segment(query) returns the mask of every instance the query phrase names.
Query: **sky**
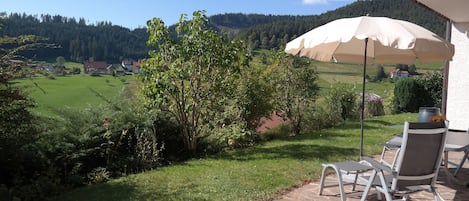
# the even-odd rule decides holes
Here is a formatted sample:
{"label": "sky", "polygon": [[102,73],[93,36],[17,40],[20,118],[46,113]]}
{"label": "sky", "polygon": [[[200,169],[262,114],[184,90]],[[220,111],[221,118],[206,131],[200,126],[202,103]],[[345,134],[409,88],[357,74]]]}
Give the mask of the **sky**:
{"label": "sky", "polygon": [[182,14],[188,14],[189,18],[191,17],[193,12],[197,10],[205,10],[208,16],[219,14],[232,13],[257,14],[288,15],[317,15],[343,6],[351,3],[355,0],[0,0],[0,12],[13,13],[25,13],[29,15],[36,15],[40,16],[41,14],[58,15],[65,17],[84,18],[88,24],[95,24],[98,22],[108,21],[115,25],[118,25],[132,29],[146,26],[147,21],[153,18],[160,18],[164,21],[166,25],[172,25],[176,23]]}

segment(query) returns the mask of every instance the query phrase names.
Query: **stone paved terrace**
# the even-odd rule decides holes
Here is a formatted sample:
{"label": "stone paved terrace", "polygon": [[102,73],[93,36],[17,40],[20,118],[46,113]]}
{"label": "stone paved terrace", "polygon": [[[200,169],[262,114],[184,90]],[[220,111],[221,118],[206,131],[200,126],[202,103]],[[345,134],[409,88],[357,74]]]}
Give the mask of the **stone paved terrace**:
{"label": "stone paved terrace", "polygon": [[[436,186],[437,190],[445,201],[455,200],[458,201],[469,201],[469,187],[465,184],[469,182],[469,163],[467,160],[458,174],[457,180],[448,179],[448,175],[442,168],[440,171]],[[339,188],[337,187],[324,188],[323,195],[319,196],[318,194],[319,184],[319,178],[314,180],[314,181],[303,186],[295,189],[285,194],[279,199],[276,201],[340,201]],[[410,195],[410,200],[420,201],[433,200],[433,196],[432,193],[426,192],[419,192]],[[463,152],[450,152],[448,157],[450,161],[459,162],[463,155]],[[326,177],[326,183],[337,183],[337,177],[333,174]],[[373,190],[372,190],[366,200],[378,200],[376,195]],[[347,197],[347,201],[355,201],[360,200],[361,194],[355,197]],[[344,186],[345,192],[351,192],[351,186]],[[357,190],[363,192],[364,186],[357,185]],[[449,170],[451,173],[455,170],[453,166],[449,165]],[[379,157],[374,155],[375,159]]]}

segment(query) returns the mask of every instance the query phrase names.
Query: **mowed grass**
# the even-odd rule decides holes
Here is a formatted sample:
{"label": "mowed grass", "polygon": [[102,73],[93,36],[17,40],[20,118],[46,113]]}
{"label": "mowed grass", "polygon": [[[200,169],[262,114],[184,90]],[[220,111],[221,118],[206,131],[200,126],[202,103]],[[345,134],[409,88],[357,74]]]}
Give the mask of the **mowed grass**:
{"label": "mowed grass", "polygon": [[22,87],[29,96],[33,98],[37,105],[32,111],[40,115],[54,116],[57,110],[67,107],[78,108],[84,108],[90,106],[97,106],[106,102],[103,99],[114,100],[118,97],[120,93],[127,85],[132,78],[131,76],[114,77],[106,75],[102,76],[94,77],[87,75],[75,75],[62,77],[58,76],[54,79],[50,79],[45,77],[41,77],[29,79],[16,80],[17,84],[15,85]]}
{"label": "mowed grass", "polygon": [[[278,197],[292,187],[301,186],[304,182],[319,179],[322,163],[347,160],[357,160],[359,153],[359,142],[360,128],[359,121],[348,121],[344,125],[315,132],[275,140],[245,149],[231,151],[217,155],[199,159],[195,159],[139,174],[131,175],[113,180],[107,183],[80,188],[57,197],[51,200],[58,201],[65,201],[69,200],[80,201],[95,201],[169,200],[267,200]],[[403,125],[403,121],[413,121],[417,120],[417,114],[412,114],[390,115],[366,119],[365,126],[364,154],[369,155],[379,153],[384,142],[394,135],[400,133],[402,129],[392,125]]]}
{"label": "mowed grass", "polygon": [[[319,77],[318,83],[321,89],[320,95],[325,95],[330,88],[336,84],[341,83],[350,84],[356,89],[357,93],[361,93],[363,80],[363,64],[354,64],[332,63],[313,61],[310,64],[317,70]],[[390,92],[394,89],[394,83],[388,81],[380,82],[370,82],[365,79],[365,93],[374,93],[384,97],[388,96]],[[370,77],[376,76],[379,66],[383,67],[385,73],[389,76],[390,71],[396,67],[396,65],[390,64],[382,65],[372,64],[368,64],[366,68],[366,74]],[[417,72],[421,73],[425,73],[433,71],[441,70],[443,64],[438,63],[424,64],[416,63]]]}

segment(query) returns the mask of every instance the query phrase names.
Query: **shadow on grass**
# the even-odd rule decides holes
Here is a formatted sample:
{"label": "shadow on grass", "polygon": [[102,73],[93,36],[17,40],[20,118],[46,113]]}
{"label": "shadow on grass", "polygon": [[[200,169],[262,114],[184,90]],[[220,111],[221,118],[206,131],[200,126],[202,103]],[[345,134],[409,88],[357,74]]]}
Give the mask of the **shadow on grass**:
{"label": "shadow on grass", "polygon": [[326,161],[330,160],[344,157],[357,156],[359,152],[359,148],[340,147],[334,146],[330,146],[307,144],[298,144],[293,143],[271,147],[259,147],[254,150],[245,151],[244,150],[222,154],[216,157],[216,159],[229,160],[247,161],[252,160],[271,160],[286,159],[309,160],[321,160]]}
{"label": "shadow on grass", "polygon": [[49,199],[49,201],[63,201],[82,200],[95,201],[116,200],[116,201],[123,200],[121,201],[127,200],[131,200],[137,192],[137,187],[128,182],[124,183],[107,183],[90,186],[79,188],[56,197]]}
{"label": "shadow on grass", "polygon": [[[387,121],[380,120],[376,119],[368,119],[364,121],[366,122],[364,123],[368,123],[379,124],[379,127],[384,126],[388,126],[395,125],[394,123]],[[404,124],[404,122],[401,123]]]}
{"label": "shadow on grass", "polygon": [[336,72],[326,71],[322,71],[321,74],[334,75],[352,76],[362,75],[361,74],[360,72]]}
{"label": "shadow on grass", "polygon": [[60,196],[47,200],[50,201],[71,201],[76,200],[99,201],[119,201],[142,200],[163,200],[167,201],[174,200],[182,200],[205,201],[209,200],[205,194],[188,193],[186,192],[199,187],[193,183],[187,184],[186,186],[182,185],[177,188],[172,188],[164,182],[160,184],[162,185],[148,184],[153,188],[149,189],[144,187],[146,185],[137,182],[143,182],[139,180],[126,180],[125,181],[115,182],[111,182],[78,189]]}

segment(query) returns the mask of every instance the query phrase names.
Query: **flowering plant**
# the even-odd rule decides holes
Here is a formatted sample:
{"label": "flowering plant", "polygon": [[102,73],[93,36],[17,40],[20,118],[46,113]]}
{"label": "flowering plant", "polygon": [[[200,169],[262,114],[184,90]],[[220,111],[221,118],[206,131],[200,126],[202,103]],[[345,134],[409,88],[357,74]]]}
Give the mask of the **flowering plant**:
{"label": "flowering plant", "polygon": [[369,116],[380,116],[384,115],[383,98],[377,95],[369,95],[366,99],[367,103],[366,104],[366,110]]}
{"label": "flowering plant", "polygon": [[376,95],[374,96],[370,96],[367,98],[367,102],[379,102],[383,103],[383,100],[385,100],[381,97]]}
{"label": "flowering plant", "polygon": [[446,119],[446,117],[442,115],[434,115],[436,116],[431,116],[430,119],[431,122],[436,122],[445,121]]}

